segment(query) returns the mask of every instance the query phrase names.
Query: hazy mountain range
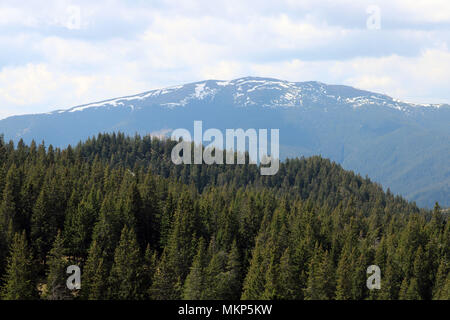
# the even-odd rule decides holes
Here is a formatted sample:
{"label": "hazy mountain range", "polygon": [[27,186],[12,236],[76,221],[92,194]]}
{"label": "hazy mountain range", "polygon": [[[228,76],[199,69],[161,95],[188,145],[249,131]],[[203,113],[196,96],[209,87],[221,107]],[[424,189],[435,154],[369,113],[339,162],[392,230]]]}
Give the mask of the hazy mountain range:
{"label": "hazy mountain range", "polygon": [[348,86],[326,84],[318,82],[291,82],[275,79],[248,77],[227,81],[210,80],[150,91],[136,95],[108,100],[43,114],[15,116],[0,120],[0,133],[4,134],[6,140],[42,141],[58,146],[76,143],[100,132],[121,131],[130,134],[167,134],[175,128],[185,128],[193,132],[193,120],[202,120],[204,129],[211,128],[276,128],[280,129],[281,157],[309,156],[319,154],[341,163],[343,167],[365,175],[422,206],[432,206],[436,200],[443,206],[450,206],[450,106],[445,104],[413,104],[400,101],[385,95],[356,89]]}

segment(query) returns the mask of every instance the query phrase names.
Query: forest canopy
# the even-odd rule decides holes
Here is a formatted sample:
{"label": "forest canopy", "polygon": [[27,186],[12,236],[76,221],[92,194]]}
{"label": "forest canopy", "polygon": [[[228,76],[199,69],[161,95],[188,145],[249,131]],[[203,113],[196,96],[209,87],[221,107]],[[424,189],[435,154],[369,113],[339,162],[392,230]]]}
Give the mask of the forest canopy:
{"label": "forest canopy", "polygon": [[[62,149],[33,142],[29,145],[0,141],[0,299],[327,299],[450,299],[450,229],[447,214],[436,205],[434,210],[421,209],[366,178],[342,169],[337,163],[317,157],[284,160],[275,176],[261,176],[257,165],[174,165],[169,158],[175,142],[147,136],[129,137],[119,133],[99,135],[75,146]],[[66,267],[77,264],[81,269],[81,290],[69,291],[66,286]],[[366,268],[374,264],[381,268],[381,290],[368,290]]]}

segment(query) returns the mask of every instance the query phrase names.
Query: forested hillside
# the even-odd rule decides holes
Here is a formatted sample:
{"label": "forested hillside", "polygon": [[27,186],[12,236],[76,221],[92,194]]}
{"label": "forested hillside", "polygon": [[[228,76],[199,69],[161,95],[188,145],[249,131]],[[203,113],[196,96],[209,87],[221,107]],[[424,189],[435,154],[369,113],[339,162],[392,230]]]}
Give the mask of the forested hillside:
{"label": "forested hillside", "polygon": [[422,207],[432,209],[436,201],[446,207],[450,206],[450,169],[448,162],[450,155],[450,105],[421,105],[406,103],[385,95],[340,85],[329,85],[319,82],[292,82],[270,78],[247,77],[227,81],[207,80],[154,90],[131,96],[107,100],[41,114],[14,116],[0,121],[0,132],[17,144],[22,138],[28,145],[32,139],[63,148],[101,132],[123,131],[127,134],[169,134],[176,128],[192,128],[194,121],[202,120],[204,128],[216,128],[223,131],[229,128],[280,128],[280,159],[319,155],[341,164],[346,169],[365,175]]}
{"label": "forested hillside", "polygon": [[[257,165],[173,165],[169,157],[175,142],[146,137],[127,137],[122,134],[104,134],[63,150],[33,142],[28,146],[21,142],[15,146],[0,139],[0,298],[8,299],[450,299],[450,228],[447,215],[437,205],[432,212],[421,209],[364,178],[342,169],[339,165],[319,157],[285,160],[275,176],[260,176]],[[373,263],[381,268],[381,289],[369,291],[366,286],[366,268]],[[68,265],[80,265],[82,290],[70,292],[66,287]]]}

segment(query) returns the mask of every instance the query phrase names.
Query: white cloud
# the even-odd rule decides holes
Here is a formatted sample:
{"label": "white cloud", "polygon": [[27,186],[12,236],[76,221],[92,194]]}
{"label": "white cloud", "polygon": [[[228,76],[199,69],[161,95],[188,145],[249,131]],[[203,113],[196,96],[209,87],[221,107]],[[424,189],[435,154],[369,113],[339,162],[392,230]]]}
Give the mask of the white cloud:
{"label": "white cloud", "polygon": [[392,6],[398,11],[403,12],[403,16],[408,20],[418,21],[425,22],[436,22],[434,23],[443,22],[450,22],[450,2],[447,0],[401,0],[397,1],[385,1],[386,6]]}
{"label": "white cloud", "polygon": [[133,93],[144,91],[146,87],[144,84],[127,77],[114,77],[106,75],[94,75],[88,76],[68,74],[52,70],[48,65],[42,64],[28,64],[25,66],[3,68],[0,72],[0,105],[7,107],[1,109],[3,115],[43,112],[69,106],[92,102],[92,101],[117,95],[121,96]]}
{"label": "white cloud", "polygon": [[296,59],[286,62],[271,64],[252,65],[253,74],[278,77],[294,81],[302,81],[327,79],[327,83],[351,85],[358,88],[387,94],[393,97],[404,99],[408,101],[425,103],[440,102],[448,102],[448,95],[445,100],[441,98],[447,90],[450,80],[450,52],[438,50],[425,50],[419,57],[404,57],[396,55],[377,58],[356,58],[343,61],[332,60],[324,61],[303,61]]}
{"label": "white cloud", "polygon": [[[0,6],[0,61],[5,61],[0,67],[0,117],[22,113],[47,111],[181,83],[201,80],[206,78],[227,79],[250,75],[269,76],[296,81],[317,80],[322,82],[353,85],[359,88],[387,93],[396,97],[422,102],[450,101],[449,83],[450,55],[448,48],[450,15],[450,2],[445,0],[393,1],[382,0],[375,3],[382,9],[382,30],[374,32],[366,30],[366,9],[373,1],[328,0],[324,1],[239,1],[213,2],[204,0],[160,1],[157,6],[148,2],[128,2],[108,0],[102,2],[80,1],[49,1],[43,6],[41,1],[32,0],[20,2],[4,0]],[[68,8],[75,4],[81,7],[81,30],[67,29]]]}

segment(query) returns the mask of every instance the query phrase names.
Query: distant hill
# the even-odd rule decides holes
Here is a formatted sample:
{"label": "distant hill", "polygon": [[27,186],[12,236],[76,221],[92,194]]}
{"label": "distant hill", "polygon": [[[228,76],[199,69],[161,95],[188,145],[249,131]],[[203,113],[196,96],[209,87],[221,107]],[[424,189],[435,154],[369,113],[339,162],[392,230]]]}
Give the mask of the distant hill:
{"label": "distant hill", "polygon": [[122,131],[127,134],[167,134],[175,128],[185,128],[193,132],[193,120],[202,120],[204,128],[280,128],[281,157],[321,155],[339,163],[345,168],[370,177],[395,193],[400,194],[424,207],[432,207],[437,200],[443,206],[450,206],[450,106],[439,104],[418,105],[399,101],[388,96],[340,85],[329,85],[318,82],[291,82],[275,79],[248,77],[227,81],[209,80],[177,86],[75,107],[43,114],[15,116],[0,120],[0,133],[4,134],[6,139],[29,142],[33,139],[60,146],[76,143],[100,132]]}

